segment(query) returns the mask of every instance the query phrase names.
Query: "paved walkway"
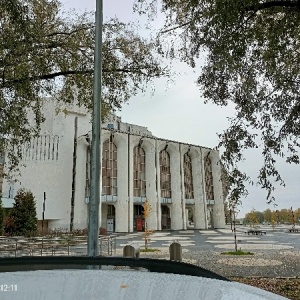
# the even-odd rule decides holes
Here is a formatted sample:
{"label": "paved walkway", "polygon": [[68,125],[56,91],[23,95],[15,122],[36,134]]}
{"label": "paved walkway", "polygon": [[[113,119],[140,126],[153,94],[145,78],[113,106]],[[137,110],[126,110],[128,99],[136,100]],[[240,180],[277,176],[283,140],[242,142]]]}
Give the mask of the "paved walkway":
{"label": "paved walkway", "polygon": [[[244,234],[249,227],[237,227],[237,235],[238,247],[245,251],[250,251],[255,254],[252,256],[235,256],[221,255],[221,252],[235,250],[233,233],[229,228],[217,230],[195,230],[164,232],[159,232],[153,233],[150,237],[150,247],[159,249],[159,252],[151,253],[141,253],[141,257],[169,259],[169,246],[173,241],[177,241],[182,245],[183,251],[183,261],[198,265],[227,277],[245,277],[249,276],[270,277],[288,277],[299,276],[300,272],[300,234],[285,233],[286,227],[280,227],[273,231],[271,227],[265,226],[260,229],[268,231],[266,235],[260,236]],[[131,243],[137,243],[142,247],[144,246],[143,233],[135,233],[133,234],[119,235],[117,238],[117,255],[122,255],[122,247]]]}
{"label": "paved walkway", "polygon": [[[184,248],[190,249],[195,248],[199,250],[206,250],[223,251],[234,250],[234,235],[230,228],[225,229],[209,230],[191,230],[181,231],[159,232],[155,232],[150,235],[149,247],[156,248],[169,247],[169,245],[175,241],[179,242],[182,246]],[[266,226],[260,228],[268,233],[265,235],[249,235],[245,233],[250,227],[238,227],[236,232],[238,247],[244,250],[277,250],[300,249],[300,234],[294,233],[288,233],[284,231],[288,228],[282,227],[278,228],[274,232],[271,227]],[[121,235],[117,237],[117,247],[123,247],[128,244],[133,243],[139,244],[142,248],[144,245],[143,232]]]}
{"label": "paved walkway", "polygon": [[[228,226],[226,229],[212,230],[193,230],[161,232],[154,232],[150,237],[149,247],[159,249],[159,252],[149,253],[141,253],[141,257],[169,259],[169,246],[172,242],[177,241],[182,245],[183,251],[183,261],[190,263],[195,264],[225,276],[250,276],[273,277],[281,276],[286,277],[299,276],[300,272],[300,234],[284,232],[288,228],[280,227],[273,231],[271,227],[263,227],[260,229],[268,231],[266,235],[258,236],[248,235],[244,232],[250,227],[237,227],[237,235],[238,247],[245,251],[250,251],[254,253],[254,256],[233,256],[221,255],[221,252],[234,250],[234,242],[233,233]],[[116,251],[116,255],[122,255],[122,250],[125,245],[133,243],[138,243],[143,249],[144,245],[143,232],[128,234],[115,234],[117,243]],[[86,243],[70,247],[70,255],[86,255]]]}

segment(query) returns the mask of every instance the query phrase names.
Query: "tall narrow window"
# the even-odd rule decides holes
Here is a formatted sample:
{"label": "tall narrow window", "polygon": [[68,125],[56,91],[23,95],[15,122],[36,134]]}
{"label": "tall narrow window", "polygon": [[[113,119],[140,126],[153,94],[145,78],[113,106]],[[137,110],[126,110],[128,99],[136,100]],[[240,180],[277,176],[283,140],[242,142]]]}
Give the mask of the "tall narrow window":
{"label": "tall narrow window", "polygon": [[206,198],[208,200],[214,200],[214,193],[213,182],[212,165],[211,160],[207,155],[204,160],[205,179]]}
{"label": "tall narrow window", "polygon": [[162,150],[160,153],[160,158],[159,156],[160,162],[160,179],[161,197],[164,198],[171,198],[171,179],[170,162],[170,158],[169,154],[166,150]]}
{"label": "tall narrow window", "polygon": [[188,153],[187,153],[185,154],[184,155],[183,167],[184,169],[184,179],[185,195],[185,199],[194,199],[193,186],[192,168],[192,164],[191,159]]}
{"label": "tall narrow window", "polygon": [[102,194],[105,195],[111,195],[116,196],[117,194],[117,148],[115,144],[113,143],[112,138],[103,143],[103,147],[102,168]]}
{"label": "tall narrow window", "polygon": [[134,197],[146,197],[146,188],[145,167],[145,152],[140,146],[136,146],[133,150],[133,181],[134,193]]}

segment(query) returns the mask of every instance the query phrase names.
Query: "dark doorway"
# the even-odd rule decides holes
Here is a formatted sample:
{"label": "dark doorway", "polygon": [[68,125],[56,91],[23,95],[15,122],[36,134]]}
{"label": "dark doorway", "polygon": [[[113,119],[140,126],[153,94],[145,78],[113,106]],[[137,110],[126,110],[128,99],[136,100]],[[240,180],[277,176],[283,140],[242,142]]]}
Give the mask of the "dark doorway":
{"label": "dark doorway", "polygon": [[170,210],[168,206],[166,205],[162,205],[161,208],[161,222],[162,230],[166,230],[171,229],[171,219]]}
{"label": "dark doorway", "polygon": [[133,227],[134,231],[144,231],[144,220],[143,213],[144,209],[142,205],[134,205],[134,214],[133,219],[134,217]]}
{"label": "dark doorway", "polygon": [[116,218],[115,207],[114,205],[108,205],[107,214],[107,231],[110,232],[114,232],[115,230],[115,222]]}

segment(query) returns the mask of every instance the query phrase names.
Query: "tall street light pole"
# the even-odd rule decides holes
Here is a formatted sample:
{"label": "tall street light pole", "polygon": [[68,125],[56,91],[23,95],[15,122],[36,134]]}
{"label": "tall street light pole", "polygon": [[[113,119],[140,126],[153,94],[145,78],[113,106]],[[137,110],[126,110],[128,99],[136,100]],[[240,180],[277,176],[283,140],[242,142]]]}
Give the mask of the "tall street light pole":
{"label": "tall street light pole", "polygon": [[88,233],[88,239],[87,252],[88,256],[97,256],[99,252],[98,233],[99,235],[99,216],[100,194],[100,172],[101,168],[100,153],[101,145],[100,141],[101,137],[101,96],[102,74],[102,38],[103,16],[103,0],[96,0],[95,29],[94,71],[94,85],[93,102],[92,125],[92,134],[91,157],[91,168],[90,179],[91,177],[90,191]]}

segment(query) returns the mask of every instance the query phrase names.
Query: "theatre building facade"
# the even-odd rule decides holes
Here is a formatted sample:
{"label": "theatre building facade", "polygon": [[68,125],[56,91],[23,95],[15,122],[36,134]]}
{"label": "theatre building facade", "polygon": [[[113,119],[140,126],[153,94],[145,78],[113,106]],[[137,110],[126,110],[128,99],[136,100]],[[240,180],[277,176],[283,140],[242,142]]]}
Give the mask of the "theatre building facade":
{"label": "theatre building facade", "polygon": [[[147,228],[154,230],[181,230],[190,229],[224,228],[225,224],[223,191],[221,177],[221,167],[218,151],[201,146],[188,144],[156,137],[145,127],[124,123],[117,116],[112,116],[102,126],[101,140],[102,146],[102,176],[100,184],[102,188],[101,202],[99,216],[101,226],[109,231],[122,232],[140,231],[144,229],[143,205],[147,198],[151,207],[151,211],[147,220]],[[51,102],[46,102],[44,108],[47,118],[39,137],[34,137],[22,148],[22,159],[21,176],[9,180],[3,179],[2,200],[4,207],[12,207],[16,191],[22,187],[31,190],[35,197],[39,222],[44,218],[44,225],[50,229],[80,229],[87,228],[90,191],[90,166],[91,132],[90,116],[84,109],[77,107],[70,107],[59,113],[57,107]]]}

